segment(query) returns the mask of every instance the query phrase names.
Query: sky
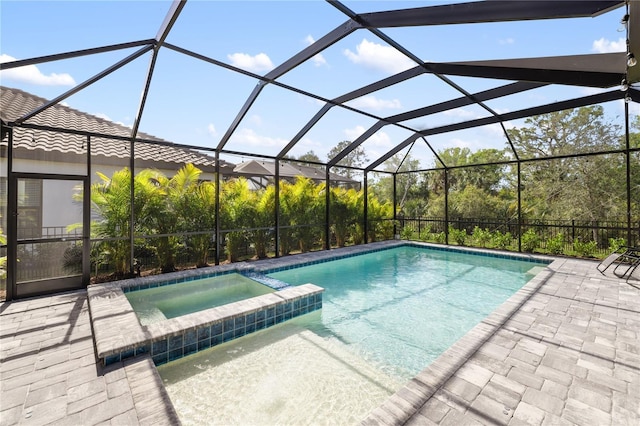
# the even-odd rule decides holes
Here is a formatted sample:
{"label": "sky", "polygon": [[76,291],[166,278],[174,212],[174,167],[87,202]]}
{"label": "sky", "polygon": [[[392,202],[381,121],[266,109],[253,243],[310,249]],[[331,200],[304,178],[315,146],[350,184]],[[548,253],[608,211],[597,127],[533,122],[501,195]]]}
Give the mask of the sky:
{"label": "sky", "polygon": [[[188,0],[166,42],[261,76],[346,22],[347,17],[325,1],[221,1]],[[224,147],[228,151],[276,156],[323,106],[325,101],[304,95],[308,92],[329,100],[412,67],[415,63],[372,33],[360,28],[277,80],[304,93],[298,93],[268,83]],[[619,8],[594,18],[382,29],[382,32],[423,60],[437,62],[550,56],[625,51],[625,35],[620,23],[625,9]],[[171,6],[171,1],[0,1],[0,62],[5,62],[154,38]],[[162,47],[155,67],[149,94],[140,123],[140,131],[180,144],[212,148],[217,147],[256,85],[256,79]],[[343,140],[354,140],[382,118],[462,96],[458,90],[434,75],[425,74],[347,103],[369,115],[334,106],[288,153],[296,157],[312,150],[323,162],[332,148]],[[131,127],[135,121],[151,57],[148,52],[64,101],[64,105]],[[0,72],[0,83],[51,100],[137,51],[138,47],[119,51],[45,63]],[[549,86],[485,103],[495,112],[502,113],[595,93],[601,90],[567,86]],[[436,151],[455,146],[472,149],[505,148],[506,140],[499,125],[432,136],[426,140]],[[474,105],[403,122],[407,127],[420,130],[490,115],[485,109]],[[414,133],[409,129],[387,125],[362,144],[371,162]],[[357,13],[445,4],[433,1],[346,1],[342,3]],[[511,82],[451,76],[449,81],[472,93],[503,85]],[[410,153],[425,168],[433,166],[434,159],[425,142],[419,139]],[[603,105],[607,116],[622,125],[623,103],[618,101]],[[235,164],[250,158],[239,154],[227,158]],[[507,128],[524,124],[523,120],[504,124]],[[632,114],[639,114],[638,104],[632,104]]]}

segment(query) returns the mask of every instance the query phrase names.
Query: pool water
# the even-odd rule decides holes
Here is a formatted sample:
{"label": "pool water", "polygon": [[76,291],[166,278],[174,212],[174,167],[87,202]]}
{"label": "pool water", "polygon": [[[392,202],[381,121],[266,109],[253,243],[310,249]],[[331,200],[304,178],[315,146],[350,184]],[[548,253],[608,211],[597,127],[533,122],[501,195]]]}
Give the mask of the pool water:
{"label": "pool water", "polygon": [[338,338],[361,356],[393,376],[408,379],[416,375],[450,346],[511,296],[535,275],[541,264],[451,251],[429,249],[412,246],[405,246],[268,274],[269,276],[294,285],[310,282],[325,288],[321,320],[309,326],[316,334]]}
{"label": "pool water", "polygon": [[325,288],[322,310],[198,353],[158,368],[167,390],[184,424],[354,424],[428,365],[450,346],[530,280],[544,266],[539,263],[410,246],[404,246],[307,266],[269,273],[268,276],[295,285],[311,282]]}
{"label": "pool water", "polygon": [[320,320],[319,310],[264,330],[227,342],[214,349],[206,350],[157,367],[166,389],[183,425],[297,425],[328,425],[357,424],[376,405],[380,404],[404,383],[386,375],[352,353],[339,341],[321,337],[308,329],[308,324]]}
{"label": "pool water", "polygon": [[218,276],[182,283],[140,290],[126,293],[127,298],[135,311],[142,325],[147,325],[168,319],[242,300],[274,292],[275,290],[237,273],[232,273]]}

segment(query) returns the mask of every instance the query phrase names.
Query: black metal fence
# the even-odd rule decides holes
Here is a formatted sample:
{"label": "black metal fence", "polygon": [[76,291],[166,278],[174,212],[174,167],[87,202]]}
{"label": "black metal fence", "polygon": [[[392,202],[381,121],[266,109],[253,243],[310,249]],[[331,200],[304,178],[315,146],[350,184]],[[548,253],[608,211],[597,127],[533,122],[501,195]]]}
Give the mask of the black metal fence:
{"label": "black metal fence", "polygon": [[[633,222],[630,230],[626,222],[605,221],[551,220],[506,220],[479,218],[452,218],[448,222],[441,218],[402,218],[395,220],[395,237],[405,239],[503,249],[507,250],[592,257],[603,257],[618,245],[640,245],[640,222]],[[78,243],[47,243],[45,248],[36,249],[26,247],[19,253],[22,269],[20,279],[33,279],[45,275],[69,273],[69,268],[80,263]],[[263,230],[268,257],[275,256],[275,232],[273,228],[221,231],[221,259],[226,259],[227,234],[231,232],[247,234],[235,249],[238,261],[258,256],[254,240],[256,232]],[[181,241],[173,259],[177,268],[193,267],[200,263],[213,264],[215,260],[215,232],[209,231],[192,235],[206,234],[210,244],[205,263],[185,242],[189,239],[181,234],[171,235]],[[149,249],[157,235],[136,240],[135,269],[149,270],[161,266],[156,250]],[[92,240],[92,256],[91,275],[96,276],[112,273],[114,267],[109,256],[101,260],[97,249],[102,240]],[[77,236],[76,232],[70,233],[61,228],[43,230],[41,235],[52,236]],[[319,237],[305,249],[312,251],[324,249],[323,237]],[[278,255],[302,251],[297,242],[290,241],[289,249]],[[281,232],[281,252],[284,238],[297,227],[286,226]],[[367,240],[393,238],[393,235],[381,235],[375,237],[370,236]],[[335,236],[331,234],[330,247],[336,247]],[[38,261],[27,267],[29,260],[37,257]],[[362,241],[348,241],[347,245],[357,244]],[[57,245],[52,256],[52,250],[42,250]],[[369,228],[378,226],[370,221]],[[317,229],[317,234],[323,236],[321,229]],[[388,224],[394,224],[392,219],[387,219]],[[0,285],[6,281],[0,277]],[[7,254],[5,248],[0,254]],[[71,262],[77,257],[78,262]]]}
{"label": "black metal fence", "polygon": [[[582,250],[598,258],[605,255],[618,245],[638,245],[640,238],[640,222],[633,222],[629,228],[626,222],[604,221],[552,220],[524,219],[519,224],[517,220],[505,220],[481,218],[452,218],[448,222],[441,218],[400,218],[397,222],[397,235],[405,239],[412,239],[444,243],[448,239],[449,243],[456,244],[464,239],[463,245],[474,246],[481,246],[514,250],[518,250],[520,242],[521,250],[554,254],[580,255]],[[510,242],[504,238],[510,238]]]}

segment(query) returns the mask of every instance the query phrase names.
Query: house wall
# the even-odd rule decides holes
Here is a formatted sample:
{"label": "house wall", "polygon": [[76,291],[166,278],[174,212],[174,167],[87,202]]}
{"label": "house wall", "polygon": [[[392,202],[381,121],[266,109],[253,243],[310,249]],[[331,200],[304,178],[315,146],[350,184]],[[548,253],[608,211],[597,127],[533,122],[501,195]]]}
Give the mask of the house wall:
{"label": "house wall", "polygon": [[[81,183],[79,181],[45,180],[43,184],[42,205],[42,211],[46,213],[42,215],[42,227],[65,227],[71,224],[80,223],[82,219],[82,207],[79,201],[73,200],[73,194],[78,192],[76,186]],[[80,179],[86,174],[87,164],[67,162],[52,162],[15,158],[13,162],[13,168],[16,172],[40,174],[51,174],[78,175]],[[91,184],[102,182],[96,172],[99,172],[110,178],[116,171],[128,166],[128,162],[123,161],[122,164],[92,164]],[[177,164],[175,169],[157,169],[169,178],[182,166]],[[201,180],[214,180],[216,175],[212,173],[202,173]],[[6,174],[7,161],[3,158],[0,164],[2,168],[2,175]],[[92,221],[100,218],[92,212]]]}

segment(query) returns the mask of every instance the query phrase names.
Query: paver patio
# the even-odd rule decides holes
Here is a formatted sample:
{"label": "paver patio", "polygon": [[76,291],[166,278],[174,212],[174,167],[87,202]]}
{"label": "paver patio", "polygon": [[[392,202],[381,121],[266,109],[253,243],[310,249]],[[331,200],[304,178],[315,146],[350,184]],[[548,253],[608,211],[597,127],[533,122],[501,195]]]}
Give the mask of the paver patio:
{"label": "paver patio", "polygon": [[74,425],[110,424],[117,425],[142,424],[175,424],[179,422],[153,364],[148,356],[102,368],[97,364],[87,301],[86,290],[1,304],[0,306],[0,425],[20,424],[37,425],[51,424]]}
{"label": "paver patio", "polygon": [[369,415],[364,424],[469,425],[486,424],[525,425],[640,425],[640,282],[632,280],[628,283],[610,274],[604,276],[595,270],[596,262],[571,259],[557,259],[504,304],[450,348],[431,365]]}
{"label": "paver patio", "polygon": [[[640,282],[627,283],[610,275],[603,276],[595,270],[596,262],[570,259],[558,259],[520,291],[448,350],[436,361],[369,415],[364,424],[427,424],[459,425],[463,424],[610,425],[640,425]],[[179,424],[178,420],[151,360],[145,357],[103,368],[97,365],[85,290],[0,304],[0,424],[83,424]]]}

